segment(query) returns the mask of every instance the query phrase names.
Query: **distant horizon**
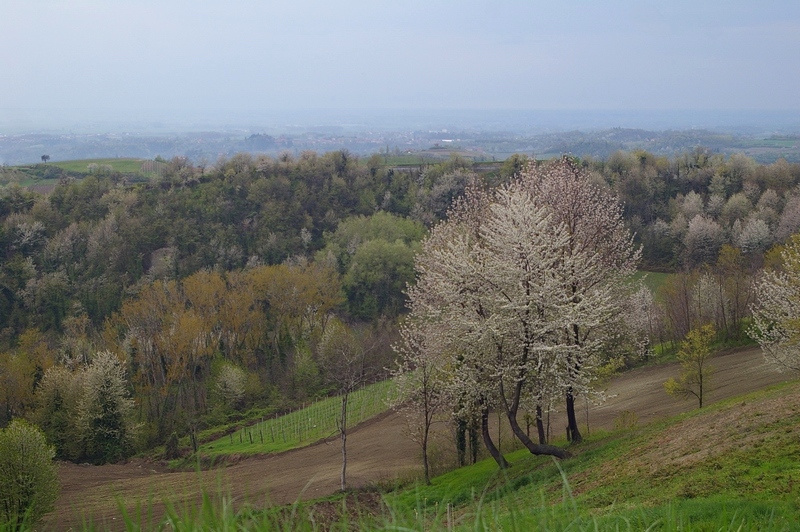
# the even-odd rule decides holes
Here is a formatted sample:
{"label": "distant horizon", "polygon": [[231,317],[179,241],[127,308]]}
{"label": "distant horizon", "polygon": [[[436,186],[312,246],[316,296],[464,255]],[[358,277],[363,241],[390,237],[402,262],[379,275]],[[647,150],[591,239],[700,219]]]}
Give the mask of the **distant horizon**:
{"label": "distant horizon", "polygon": [[503,131],[525,133],[561,132],[570,130],[591,131],[619,128],[657,131],[703,129],[747,135],[800,133],[800,109],[510,109],[346,108],[233,110],[217,109],[191,110],[138,109],[126,113],[117,109],[17,109],[0,108],[0,135],[47,134],[105,134],[124,133],[144,135],[178,135],[199,132],[223,132],[289,134],[321,128],[338,128],[344,131],[394,131],[428,129],[444,130]]}
{"label": "distant horizon", "polygon": [[306,127],[421,129],[473,128],[533,132],[607,128],[681,129],[702,128],[744,131],[751,134],[800,130],[800,1],[725,0],[654,2],[619,0],[599,3],[582,0],[488,0],[377,2],[367,0],[244,2],[165,0],[49,0],[45,2],[6,0],[0,3],[0,77],[0,132],[80,131],[84,133],[127,132],[169,134],[201,130],[284,131]]}

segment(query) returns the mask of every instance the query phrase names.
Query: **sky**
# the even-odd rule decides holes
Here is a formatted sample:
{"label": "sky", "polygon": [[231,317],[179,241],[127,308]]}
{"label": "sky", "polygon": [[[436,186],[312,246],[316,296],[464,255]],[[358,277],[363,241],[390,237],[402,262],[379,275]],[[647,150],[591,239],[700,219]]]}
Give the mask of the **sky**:
{"label": "sky", "polygon": [[272,0],[0,0],[0,113],[15,117],[77,112],[127,118],[150,114],[242,113],[279,110],[351,109],[362,110],[583,110],[800,110],[800,3],[796,0],[544,0]]}

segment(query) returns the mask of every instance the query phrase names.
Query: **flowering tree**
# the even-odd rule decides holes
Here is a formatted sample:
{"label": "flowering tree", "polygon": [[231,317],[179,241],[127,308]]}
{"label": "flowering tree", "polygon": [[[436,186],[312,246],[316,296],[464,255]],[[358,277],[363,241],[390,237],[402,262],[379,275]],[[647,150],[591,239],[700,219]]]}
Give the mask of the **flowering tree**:
{"label": "flowering tree", "polygon": [[81,430],[88,457],[99,462],[118,460],[132,449],[134,436],[138,427],[133,422],[134,401],[129,397],[126,374],[124,367],[112,352],[104,351],[96,354],[91,364],[86,368],[84,378],[84,388],[79,404],[79,416],[78,423]]}
{"label": "flowering tree", "polygon": [[472,189],[451,211],[447,222],[434,227],[417,258],[418,283],[409,290],[412,323],[434,324],[436,352],[446,354],[451,372],[450,385],[461,415],[480,417],[485,445],[501,467],[506,464],[488,436],[488,414],[490,407],[503,410],[516,437],[534,454],[568,455],[558,447],[531,441],[517,420],[521,403],[546,395],[539,392],[546,387],[566,390],[572,417],[570,426],[574,442],[581,439],[574,416],[574,393],[585,391],[595,369],[601,365],[605,336],[603,332],[620,321],[620,295],[625,289],[620,282],[632,270],[638,256],[622,223],[619,207],[611,198],[589,183],[586,176],[565,158],[541,172],[534,170],[492,193]]}
{"label": "flowering tree", "polygon": [[247,375],[244,370],[234,364],[226,361],[219,370],[217,376],[214,386],[220,400],[221,404],[228,408],[237,408],[240,404],[244,396],[246,387]]}
{"label": "flowering tree", "polygon": [[531,194],[517,183],[488,194],[474,190],[451,211],[449,221],[434,228],[417,259],[418,283],[409,290],[411,314],[404,330],[407,346],[410,335],[416,339],[412,345],[420,343],[418,331],[429,331],[426,340],[432,351],[447,357],[443,364],[453,370],[448,383],[461,418],[481,418],[483,441],[499,465],[505,466],[505,462],[488,434],[488,415],[490,408],[501,408],[507,416],[513,431],[533,454],[567,455],[557,447],[532,443],[517,421],[517,415],[522,399],[533,376],[555,371],[560,351],[547,343],[565,322],[563,315],[569,304],[564,298],[552,297],[560,277],[556,271],[570,262],[562,252],[567,240],[565,231],[553,235],[549,229],[549,214],[546,209],[535,207]]}
{"label": "flowering tree", "polygon": [[750,218],[744,225],[741,232],[738,236],[737,241],[738,247],[745,253],[762,253],[772,244],[772,233],[769,226],[764,220],[756,218]]}
{"label": "flowering tree", "polygon": [[[417,283],[408,290],[410,314],[402,328],[403,344],[399,349],[402,365],[418,371],[422,365],[447,367],[449,372],[442,382],[444,393],[453,398],[455,416],[461,420],[481,418],[481,431],[486,448],[502,468],[508,464],[494,444],[488,430],[488,417],[490,409],[495,406],[495,390],[490,366],[482,362],[484,354],[473,340],[461,333],[476,331],[472,321],[480,310],[480,293],[473,291],[474,278],[465,277],[463,269],[476,267],[471,262],[473,248],[478,241],[481,216],[490,201],[490,196],[476,189],[470,189],[466,199],[457,203],[451,211],[449,221],[436,226],[423,244],[423,251],[416,256]],[[417,380],[415,394],[420,395],[422,382]],[[410,396],[411,390],[406,389],[405,394]],[[425,407],[418,402],[416,407]],[[433,359],[440,354],[441,358]]]}
{"label": "flowering tree", "polygon": [[709,262],[716,258],[720,248],[725,243],[725,234],[721,225],[712,219],[701,215],[698,215],[690,220],[687,231],[683,240],[686,250],[686,258],[693,264],[699,264],[705,262]]}
{"label": "flowering tree", "polygon": [[[617,197],[593,183],[588,172],[567,156],[544,167],[529,164],[520,179],[531,192],[537,206],[547,207],[553,212],[550,221],[551,232],[562,226],[568,237],[564,254],[575,258],[574,264],[567,269],[558,289],[570,297],[571,317],[558,342],[568,352],[566,398],[568,429],[571,441],[578,442],[582,439],[577,423],[574,404],[576,394],[586,385],[598,363],[609,328],[618,326],[621,313],[616,312],[620,299],[604,300],[610,294],[619,295],[626,292],[626,282],[634,272],[641,256],[641,250],[635,247],[622,216],[622,208]],[[595,299],[586,299],[585,294],[595,294]]]}
{"label": "flowering tree", "polygon": [[783,242],[796,232],[800,231],[800,196],[790,196],[786,198],[786,203],[781,213],[777,228],[775,234],[775,240],[779,242]]}
{"label": "flowering tree", "polygon": [[767,270],[756,288],[757,302],[753,310],[753,322],[748,332],[761,346],[767,359],[783,370],[800,371],[800,351],[797,346],[800,339],[800,235],[795,235],[787,244],[782,253],[783,265],[781,270]]}

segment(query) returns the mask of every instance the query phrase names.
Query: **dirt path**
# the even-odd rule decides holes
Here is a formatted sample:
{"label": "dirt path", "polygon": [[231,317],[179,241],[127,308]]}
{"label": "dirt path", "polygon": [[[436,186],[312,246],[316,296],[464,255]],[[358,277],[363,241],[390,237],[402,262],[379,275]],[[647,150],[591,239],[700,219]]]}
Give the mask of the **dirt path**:
{"label": "dirt path", "polygon": [[[154,515],[161,515],[164,509],[158,501],[171,500],[180,508],[196,504],[202,491],[229,494],[238,505],[246,501],[255,505],[281,504],[330,494],[338,490],[341,467],[341,449],[338,440],[272,456],[251,458],[221,470],[198,472],[169,472],[150,463],[135,461],[123,465],[89,466],[62,463],[59,473],[63,489],[54,511],[46,520],[46,527],[62,530],[79,527],[88,513],[94,515],[94,521],[113,528],[122,528],[117,516],[121,505],[134,512],[136,507],[152,506]],[[419,448],[405,436],[405,421],[397,415],[385,414],[359,427],[348,438],[348,485],[354,487],[416,475],[420,471]],[[589,407],[590,428],[613,428],[614,422],[623,411],[634,411],[641,424],[694,408],[697,401],[674,399],[664,392],[663,381],[677,374],[677,365],[670,364],[633,370],[611,381],[606,390],[608,398],[603,405]],[[760,349],[749,348],[720,354],[712,360],[715,371],[708,403],[788,380],[790,376],[779,373],[765,364]],[[565,426],[561,419],[554,418],[553,427]]]}
{"label": "dirt path", "polygon": [[[663,383],[670,377],[677,377],[679,372],[678,363],[641,368],[626,373],[612,380],[606,389],[607,399],[603,404],[590,408],[590,425],[610,429],[614,428],[614,422],[623,411],[631,411],[636,413],[640,424],[644,424],[690,410],[697,407],[697,400],[692,398],[685,401],[671,397],[664,392]],[[723,352],[713,357],[711,364],[714,369],[710,390],[707,394],[706,404],[760,389],[792,379],[792,374],[781,373],[766,363],[760,349],[751,347]]]}

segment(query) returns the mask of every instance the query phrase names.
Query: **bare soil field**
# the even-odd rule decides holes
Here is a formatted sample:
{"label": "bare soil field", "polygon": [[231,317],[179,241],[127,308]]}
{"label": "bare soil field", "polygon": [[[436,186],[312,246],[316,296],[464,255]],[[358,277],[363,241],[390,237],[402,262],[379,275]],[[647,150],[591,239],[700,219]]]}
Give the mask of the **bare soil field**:
{"label": "bare soil field", "polygon": [[[325,496],[338,491],[341,468],[341,450],[338,438],[330,441],[276,455],[247,458],[227,467],[208,471],[188,472],[170,472],[161,464],[135,460],[122,464],[95,466],[64,463],[58,468],[62,489],[54,511],[45,518],[45,528],[59,530],[79,529],[91,514],[95,524],[114,529],[124,528],[119,516],[121,507],[134,515],[141,511],[145,523],[158,521],[164,512],[163,501],[170,500],[179,509],[197,506],[203,492],[230,496],[236,505],[250,504],[260,507]],[[386,413],[357,427],[348,437],[347,480],[351,488],[418,476],[421,470],[419,447],[407,437],[405,419],[393,413]],[[678,373],[677,363],[636,369],[611,380],[605,388],[606,400],[602,405],[588,407],[589,429],[612,428],[622,412],[633,412],[641,424],[696,408],[697,401],[672,398],[664,392],[663,382]],[[756,390],[791,379],[791,375],[780,373],[766,364],[759,348],[746,348],[720,353],[712,361],[715,371],[708,396],[708,403]],[[565,426],[564,421],[557,416],[551,422],[553,427]]]}

